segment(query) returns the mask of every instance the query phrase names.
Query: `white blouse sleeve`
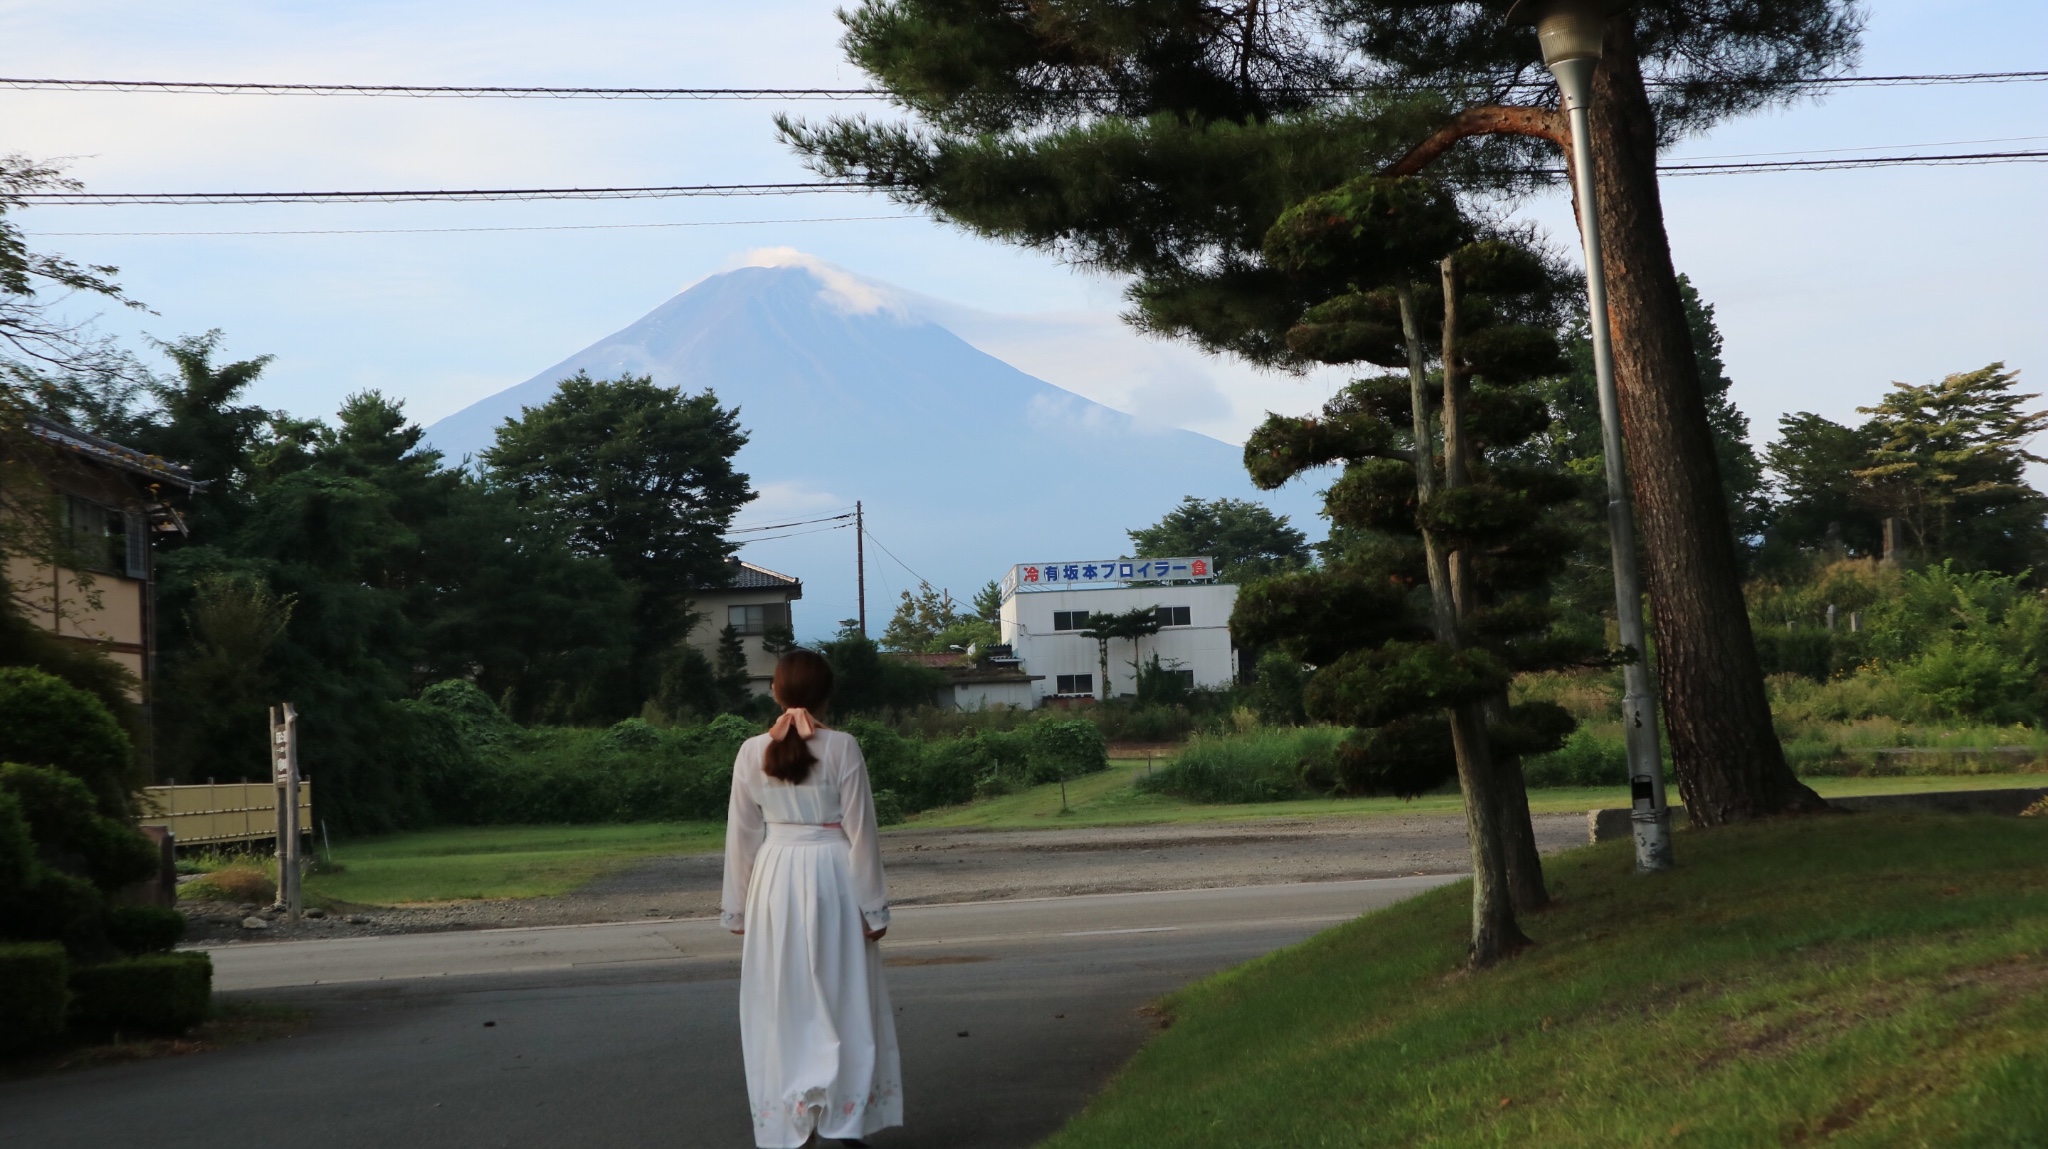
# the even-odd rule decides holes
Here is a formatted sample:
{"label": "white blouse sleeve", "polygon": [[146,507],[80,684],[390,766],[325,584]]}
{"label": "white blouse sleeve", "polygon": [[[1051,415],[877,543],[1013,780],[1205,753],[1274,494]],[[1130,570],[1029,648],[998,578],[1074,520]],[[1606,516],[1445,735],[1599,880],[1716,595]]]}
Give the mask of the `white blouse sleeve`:
{"label": "white blouse sleeve", "polygon": [[744,930],[744,913],[754,863],[765,836],[765,816],[746,785],[746,750],[744,746],[735,760],[729,805],[725,847],[724,878],[721,905],[721,924],[728,930]]}
{"label": "white blouse sleeve", "polygon": [[869,930],[884,930],[890,923],[889,903],[878,835],[878,822],[864,757],[855,740],[849,735],[844,741],[845,750],[840,772],[841,820],[850,844],[854,888],[863,917]]}

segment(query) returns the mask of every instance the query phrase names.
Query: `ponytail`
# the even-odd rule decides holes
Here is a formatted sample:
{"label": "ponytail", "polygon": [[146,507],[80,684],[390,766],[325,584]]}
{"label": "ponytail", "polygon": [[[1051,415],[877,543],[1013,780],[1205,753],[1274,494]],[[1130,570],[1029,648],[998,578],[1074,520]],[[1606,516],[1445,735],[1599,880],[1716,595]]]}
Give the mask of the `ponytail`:
{"label": "ponytail", "polygon": [[785,654],[778,660],[773,679],[773,695],[788,711],[771,731],[770,741],[763,754],[763,771],[770,777],[795,785],[806,781],[817,760],[808,747],[808,735],[815,727],[810,712],[822,709],[832,693],[833,679],[830,663],[815,651],[799,648]]}

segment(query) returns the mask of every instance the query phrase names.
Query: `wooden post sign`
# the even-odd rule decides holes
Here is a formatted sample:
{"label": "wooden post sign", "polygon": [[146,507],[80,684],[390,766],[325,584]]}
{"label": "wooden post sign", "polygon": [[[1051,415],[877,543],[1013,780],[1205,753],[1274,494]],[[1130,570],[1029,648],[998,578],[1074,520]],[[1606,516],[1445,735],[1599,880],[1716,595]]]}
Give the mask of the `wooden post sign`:
{"label": "wooden post sign", "polygon": [[271,708],[273,769],[277,790],[277,853],[278,865],[277,906],[286,910],[290,921],[297,923],[303,911],[301,891],[302,849],[299,803],[300,778],[297,749],[296,712],[291,703]]}

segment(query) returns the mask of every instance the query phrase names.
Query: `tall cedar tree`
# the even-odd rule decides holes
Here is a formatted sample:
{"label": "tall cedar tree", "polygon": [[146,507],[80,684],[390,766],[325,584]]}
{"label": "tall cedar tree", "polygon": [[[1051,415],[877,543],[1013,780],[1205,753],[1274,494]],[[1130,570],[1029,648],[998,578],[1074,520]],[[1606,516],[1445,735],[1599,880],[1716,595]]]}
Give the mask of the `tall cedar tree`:
{"label": "tall cedar tree", "polygon": [[[1549,429],[1549,408],[1523,385],[1562,368],[1563,275],[1527,246],[1499,237],[1460,246],[1427,289],[1415,282],[1427,269],[1427,236],[1449,250],[1471,231],[1449,198],[1414,181],[1366,177],[1284,214],[1267,241],[1276,266],[1347,268],[1356,274],[1345,293],[1313,308],[1288,337],[1295,347],[1327,363],[1407,364],[1410,374],[1359,380],[1315,419],[1270,418],[1246,446],[1246,463],[1261,486],[1277,486],[1316,466],[1342,462],[1346,470],[1325,496],[1332,523],[1386,540],[1325,569],[1255,584],[1241,598],[1232,631],[1253,642],[1275,641],[1317,668],[1304,691],[1311,716],[1352,725],[1343,780],[1353,788],[1414,795],[1456,773],[1464,793],[1476,880],[1471,960],[1483,966],[1522,942],[1512,911],[1546,902],[1518,755],[1556,747],[1574,723],[1556,706],[1508,707],[1506,683],[1515,672],[1600,661],[1598,636],[1565,636],[1545,592],[1578,535],[1551,522],[1550,509],[1579,501],[1583,485],[1555,469],[1533,465],[1530,444]],[[1324,618],[1370,619],[1358,632],[1329,627]],[[1429,388],[1425,363],[1435,357],[1442,391]],[[1441,425],[1440,463],[1432,414]]]}
{"label": "tall cedar tree", "polygon": [[[1283,335],[1326,292],[1270,267],[1257,250],[1267,228],[1285,206],[1376,167],[1401,175],[1435,164],[1465,185],[1502,191],[1529,186],[1566,134],[1529,30],[1504,26],[1507,0],[1459,4],[1382,0],[1216,6],[1164,0],[1109,5],[1090,0],[1002,6],[982,0],[869,0],[846,17],[848,55],[919,121],[914,127],[849,118],[816,125],[783,119],[784,135],[825,175],[861,180],[973,231],[1055,253],[1085,267],[1131,275],[1132,322],[1271,364],[1295,362]],[[1848,0],[1789,0],[1760,8],[1743,0],[1656,0],[1617,20],[1596,83],[1594,130],[1626,432],[1635,449],[1632,476],[1648,554],[1666,713],[1683,788],[1697,822],[1712,824],[1819,804],[1792,776],[1776,742],[1742,608],[1739,568],[1682,301],[1664,235],[1654,167],[1658,148],[1727,116],[1803,95],[1802,84],[1850,63],[1858,47],[1859,13]]]}

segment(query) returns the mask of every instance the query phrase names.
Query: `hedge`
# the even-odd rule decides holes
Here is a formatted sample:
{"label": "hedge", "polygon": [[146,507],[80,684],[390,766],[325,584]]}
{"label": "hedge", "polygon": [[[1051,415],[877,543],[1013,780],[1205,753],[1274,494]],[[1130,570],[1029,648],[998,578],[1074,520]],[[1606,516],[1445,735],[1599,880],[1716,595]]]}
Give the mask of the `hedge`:
{"label": "hedge", "polygon": [[71,973],[70,985],[74,997],[73,1018],[85,1024],[120,1029],[134,1029],[167,1034],[179,1033],[204,1020],[210,1010],[212,971],[210,959],[205,953],[189,952],[138,957],[80,968]]}
{"label": "hedge", "polygon": [[109,941],[124,953],[135,955],[169,952],[185,935],[187,924],[185,916],[177,910],[161,906],[126,905],[111,907],[106,915],[105,926]]}
{"label": "hedge", "polygon": [[69,1004],[68,963],[64,948],[54,942],[0,944],[0,1053],[9,1054],[26,1051],[63,1032]]}

